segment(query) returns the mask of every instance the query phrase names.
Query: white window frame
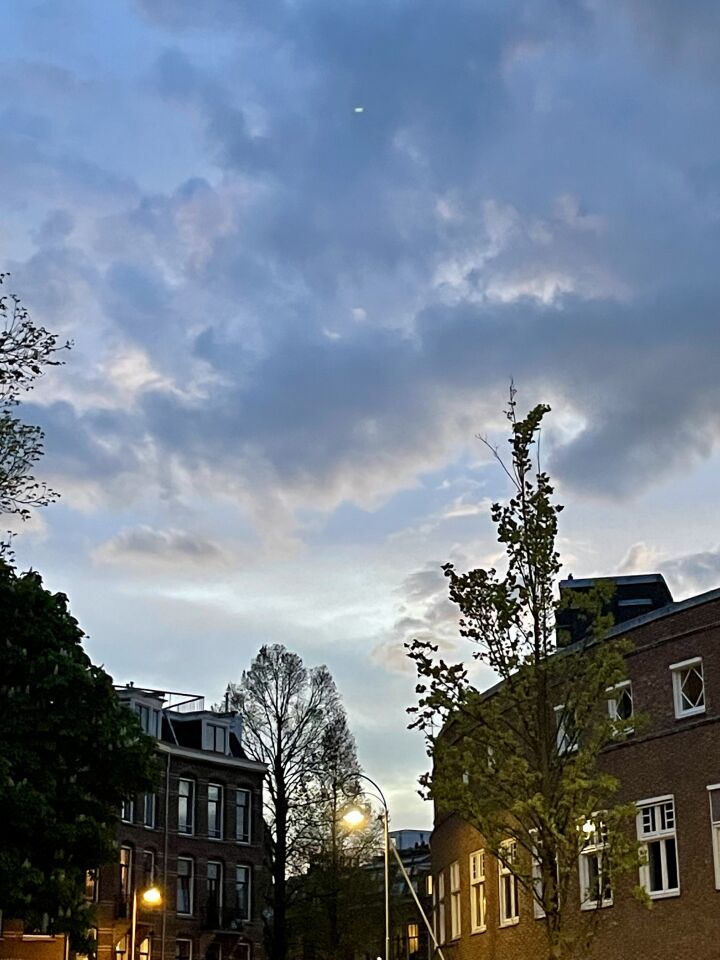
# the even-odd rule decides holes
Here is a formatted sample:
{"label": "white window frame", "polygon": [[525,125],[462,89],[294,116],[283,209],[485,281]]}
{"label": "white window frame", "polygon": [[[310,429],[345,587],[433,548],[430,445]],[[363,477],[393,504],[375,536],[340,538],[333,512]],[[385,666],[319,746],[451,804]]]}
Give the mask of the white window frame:
{"label": "white window frame", "polygon": [[[192,836],[195,832],[195,804],[196,784],[194,780],[182,777],[178,779],[178,833],[183,835]],[[181,808],[183,799],[186,801],[186,808],[185,829],[182,828],[181,819]],[[186,795],[182,793],[182,785],[189,784],[189,791]]]}
{"label": "white window frame", "polygon": [[133,824],[134,822],[135,804],[134,798],[124,798],[121,804],[120,818],[122,822]]}
{"label": "white window frame", "polygon": [[[250,921],[252,914],[252,868],[247,864],[237,864],[235,872],[235,906],[238,911],[238,919],[242,921]],[[246,870],[247,884],[247,916],[240,916],[239,912],[237,892],[239,884],[238,881],[239,871]]]}
{"label": "white window frame", "polygon": [[222,916],[224,904],[223,901],[224,864],[220,861],[208,860],[207,864],[206,883],[206,889],[208,904],[210,899],[210,866],[217,867],[217,877],[213,878],[217,883],[217,894],[215,906],[218,914],[218,919],[222,924]]}
{"label": "white window frame", "polygon": [[[702,657],[698,656],[668,666],[672,676],[674,709],[676,718],[683,718],[705,713],[706,709],[704,675]],[[682,677],[690,668],[698,668],[702,683],[702,703],[690,708],[683,708]]]}
{"label": "white window frame", "polygon": [[[509,927],[519,923],[519,911],[518,880],[511,868],[498,859],[498,876],[500,927]],[[509,858],[513,863],[517,856],[517,841],[513,839],[507,839],[500,844],[500,848],[507,848],[513,851]],[[506,909],[509,905],[513,910]],[[509,883],[507,878],[511,878]]]}
{"label": "white window frame", "polygon": [[[149,886],[154,885],[156,877],[156,858],[155,851],[148,848],[142,850],[142,862],[143,883]],[[147,868],[148,862],[150,865],[150,877],[147,876]]]}
{"label": "white window frame", "polygon": [[[203,748],[207,751],[216,753],[220,755],[227,755],[229,744],[229,729],[227,724],[206,720],[203,725]],[[218,731],[222,731],[222,749],[217,750],[217,741]]]}
{"label": "white window frame", "polygon": [[[638,809],[636,821],[638,839],[645,849],[645,861],[640,868],[640,884],[645,890],[651,899],[663,899],[680,895],[680,880],[679,855],[677,837],[677,822],[673,795],[665,795],[638,801],[636,805]],[[650,870],[647,843],[660,842],[661,868],[663,887],[655,891],[650,890]],[[667,881],[667,842],[670,839],[674,840],[675,850],[675,865],[677,877],[677,887],[672,888],[666,885]],[[661,808],[665,808],[668,804],[672,804],[672,814],[673,824],[672,828],[658,828],[657,823]],[[653,830],[645,830],[644,823],[644,810],[653,809],[657,827]]]}
{"label": "white window frame", "polygon": [[[237,842],[241,844],[250,844],[252,841],[252,790],[245,788],[236,788],[235,805],[235,832]],[[246,799],[244,805],[246,824],[247,829],[245,834],[241,836],[239,817],[240,811],[244,807],[239,802],[240,795],[244,795]]]}
{"label": "white window frame", "polygon": [[190,946],[188,946],[187,960],[192,960],[193,954],[193,941],[188,938],[176,938],[176,949],[175,956],[176,960],[178,956],[177,945],[179,943],[186,943]]}
{"label": "white window frame", "polygon": [[461,934],[461,898],[460,867],[459,860],[450,864],[449,872],[450,882],[450,923],[451,927],[450,936],[451,940],[455,940],[459,938]]}
{"label": "white window frame", "polygon": [[[544,910],[538,897],[542,897],[542,868],[540,858],[537,856],[535,843],[533,841],[533,848],[531,858],[531,875],[532,889],[533,915],[535,919],[543,919],[546,915]],[[532,829],[531,834],[535,835],[537,831]]]}
{"label": "white window frame", "polygon": [[598,867],[598,874],[599,880],[602,884],[604,870],[603,865],[603,859],[608,848],[607,827],[602,818],[602,813],[597,813],[592,816],[589,821],[592,825],[592,830],[588,832],[583,829],[583,833],[587,838],[579,854],[578,862],[581,909],[586,911],[609,907],[613,905],[613,892],[610,886],[610,896],[605,896],[606,887],[603,885],[600,899],[590,899],[591,885],[590,860],[596,860]]}
{"label": "white window frame", "polygon": [[436,895],[437,919],[435,935],[438,944],[443,945],[446,939],[445,910],[445,881],[444,874],[441,870],[437,875],[437,882],[435,886]]}
{"label": "white window frame", "polygon": [[[176,905],[178,916],[193,916],[194,912],[194,890],[195,868],[195,860],[191,857],[177,857],[177,882]],[[179,900],[180,880],[181,876],[179,867],[181,862],[190,864],[190,869],[189,874],[183,874],[182,877],[188,880],[188,890],[189,892],[188,903],[189,908],[187,912],[179,909]]]}
{"label": "white window frame", "polygon": [[[129,900],[132,894],[134,879],[133,873],[134,861],[134,847],[124,844],[119,847],[120,886],[121,890],[121,895],[124,899]],[[125,859],[122,858],[125,853]]]}
{"label": "white window frame", "polygon": [[[222,840],[224,833],[223,829],[224,809],[224,790],[221,784],[210,782],[208,785],[207,799],[208,829],[208,839],[213,840]],[[217,829],[217,833],[210,833],[210,814],[211,804],[215,805]],[[217,800],[211,800],[210,793],[213,788],[218,791]]]}
{"label": "white window frame", "polygon": [[[609,715],[614,722],[626,724],[631,724],[635,711],[632,687],[632,682],[628,679],[608,688],[606,692],[608,695],[607,702]],[[631,707],[630,717],[626,719],[619,716],[617,710],[618,699],[625,691],[629,691]],[[633,725],[629,725],[624,728],[624,733],[633,733]]]}
{"label": "white window frame", "polygon": [[567,723],[568,715],[562,716],[565,709],[565,704],[559,704],[554,707],[554,713],[556,725],[556,745],[558,754],[563,755],[574,752],[578,749],[577,737],[574,742],[570,742],[570,736],[567,730]]}
{"label": "white window frame", "polygon": [[[720,784],[707,785],[709,808],[714,867],[715,888],[720,891]],[[713,816],[713,805],[712,794],[716,792],[719,796],[717,807],[717,812]]]}
{"label": "white window frame", "polygon": [[143,796],[143,826],[148,829],[154,829],[156,825],[156,819],[157,797],[156,793],[145,793]]}
{"label": "white window frame", "polygon": [[480,849],[470,854],[469,861],[471,934],[480,933],[487,931],[487,909],[485,863],[485,849]]}

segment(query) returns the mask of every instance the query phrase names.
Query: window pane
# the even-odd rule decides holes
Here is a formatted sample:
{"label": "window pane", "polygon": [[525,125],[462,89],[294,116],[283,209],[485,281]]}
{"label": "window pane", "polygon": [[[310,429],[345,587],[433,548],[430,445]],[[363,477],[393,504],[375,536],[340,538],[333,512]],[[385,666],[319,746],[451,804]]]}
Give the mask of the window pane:
{"label": "window pane", "polygon": [[678,886],[678,876],[677,861],[676,842],[674,837],[665,840],[666,865],[668,884],[668,889],[676,889]]}
{"label": "window pane", "polygon": [[661,855],[661,847],[662,841],[655,841],[648,844],[648,865],[650,877],[650,891],[660,891],[663,889]]}

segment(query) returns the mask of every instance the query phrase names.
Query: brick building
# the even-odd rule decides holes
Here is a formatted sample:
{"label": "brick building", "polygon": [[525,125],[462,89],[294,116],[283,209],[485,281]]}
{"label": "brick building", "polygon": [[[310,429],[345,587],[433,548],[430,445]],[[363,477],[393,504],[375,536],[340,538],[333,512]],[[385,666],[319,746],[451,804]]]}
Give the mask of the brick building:
{"label": "brick building", "polygon": [[[717,958],[720,941],[720,589],[675,604],[660,575],[616,578],[616,625],[608,635],[628,637],[635,646],[627,658],[627,679],[608,701],[608,709],[625,719],[642,713],[649,721],[640,731],[606,747],[602,765],[620,780],[619,801],[637,805],[636,836],[645,846],[647,859],[638,876],[616,890],[596,888],[595,900],[588,892],[597,873],[603,837],[591,835],[578,865],[577,910],[597,906],[597,896],[602,898],[596,934],[588,958],[607,960],[673,960],[686,955],[701,960]],[[436,931],[447,960],[529,960],[541,955],[546,939],[532,899],[483,847],[482,837],[455,815],[437,812],[431,843]],[[630,895],[632,883],[640,883],[651,899],[650,910]],[[587,590],[593,581],[563,581],[561,590]]]}
{"label": "brick building", "polygon": [[[146,960],[262,960],[262,910],[264,888],[262,794],[265,765],[249,760],[242,750],[241,719],[235,714],[204,710],[203,698],[129,686],[118,689],[119,698],[137,713],[145,732],[157,738],[161,770],[156,792],[127,799],[121,811],[118,832],[119,855],[116,867],[102,867],[98,877],[88,877],[88,896],[97,902],[97,960],[132,960],[132,898],[137,897],[136,958]],[[161,889],[162,904],[153,908],[143,904],[140,893],[152,884]]]}

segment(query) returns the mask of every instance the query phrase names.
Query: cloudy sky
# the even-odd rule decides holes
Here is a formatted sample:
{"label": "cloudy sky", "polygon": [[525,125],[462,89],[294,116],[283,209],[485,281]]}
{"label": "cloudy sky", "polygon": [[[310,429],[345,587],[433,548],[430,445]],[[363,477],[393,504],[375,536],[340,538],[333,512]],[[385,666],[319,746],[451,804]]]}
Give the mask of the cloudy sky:
{"label": "cloudy sky", "polygon": [[448,559],[477,566],[496,556],[487,504],[507,491],[475,434],[500,435],[508,380],[514,376],[522,409],[542,399],[554,407],[542,442],[565,509],[560,544],[568,573],[664,572],[677,598],[720,584],[718,481],[720,454],[720,6],[713,0],[615,0],[4,0],[0,73],[0,265],[37,320],[76,341],[66,366],[47,375],[25,410],[48,434],[43,473],[63,499],[27,525],[16,545],[19,562],[42,571],[50,588],[66,591],[89,638],[89,652],[119,680],[199,692],[216,701],[262,643],[282,641],[312,664],[327,662],[343,694],[367,772],[387,786],[396,827],[428,826],[431,811],[413,795],[425,759],[419,737],[404,730],[414,687],[401,644],[412,636],[435,636],[452,647],[455,628],[439,566]]}

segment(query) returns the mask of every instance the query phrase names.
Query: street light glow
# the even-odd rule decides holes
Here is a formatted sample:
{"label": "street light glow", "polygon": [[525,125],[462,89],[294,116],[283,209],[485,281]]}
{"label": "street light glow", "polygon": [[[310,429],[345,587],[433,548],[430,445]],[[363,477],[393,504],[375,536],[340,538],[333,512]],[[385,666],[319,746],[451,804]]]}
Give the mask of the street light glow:
{"label": "street light glow", "polygon": [[365,814],[357,808],[352,808],[343,815],[342,819],[349,827],[355,827],[365,822],[366,818]]}
{"label": "street light glow", "polygon": [[151,886],[142,892],[141,896],[143,903],[149,906],[158,906],[162,901],[162,894],[160,890],[157,886]]}

